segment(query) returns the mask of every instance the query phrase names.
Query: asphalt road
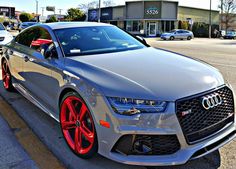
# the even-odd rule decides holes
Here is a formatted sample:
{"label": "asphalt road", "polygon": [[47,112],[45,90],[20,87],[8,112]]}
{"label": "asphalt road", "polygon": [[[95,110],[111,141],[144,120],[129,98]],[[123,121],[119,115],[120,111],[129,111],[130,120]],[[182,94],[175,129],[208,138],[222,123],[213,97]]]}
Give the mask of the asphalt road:
{"label": "asphalt road", "polygon": [[[133,166],[125,165],[114,162],[99,155],[92,159],[88,160],[84,160],[77,157],[70,151],[62,137],[61,130],[60,132],[59,124],[52,119],[20,95],[17,93],[9,93],[4,90],[1,83],[0,88],[0,93],[7,101],[25,121],[38,137],[49,149],[67,168],[78,169],[98,169],[145,169],[145,167]],[[155,39],[149,39],[148,41],[152,46],[165,49],[170,50],[201,59],[211,63],[221,70],[223,74],[225,74],[236,90],[236,47],[236,41],[232,41],[199,39],[195,39],[191,42],[187,41],[158,41]],[[217,151],[197,160],[191,161],[184,165],[172,167],[158,167],[158,169],[162,168],[181,169],[214,169],[218,168],[225,169],[236,169],[236,141],[234,141]],[[157,167],[148,167],[152,169]]]}

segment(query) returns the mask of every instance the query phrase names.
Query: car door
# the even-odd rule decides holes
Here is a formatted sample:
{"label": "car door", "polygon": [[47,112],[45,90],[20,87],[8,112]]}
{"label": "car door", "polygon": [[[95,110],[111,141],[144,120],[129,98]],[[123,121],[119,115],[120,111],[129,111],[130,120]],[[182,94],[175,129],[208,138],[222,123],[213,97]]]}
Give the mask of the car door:
{"label": "car door", "polygon": [[182,37],[182,31],[176,31],[175,34],[175,39],[181,39]]}
{"label": "car door", "polygon": [[57,57],[57,53],[54,53],[54,56],[51,56],[47,58],[45,56],[45,52],[49,48],[53,48],[54,44],[50,35],[48,31],[44,28],[40,27],[36,27],[33,32],[34,32],[34,37],[30,45],[30,53],[26,54],[24,59],[23,64],[24,77],[26,80],[24,85],[30,92],[41,104],[52,112],[54,112],[54,107],[55,101],[54,92],[52,95],[53,88],[59,86],[58,81],[54,78],[52,76],[52,70],[55,70],[55,64]]}
{"label": "car door", "polygon": [[11,70],[12,77],[13,76],[17,83],[21,83],[25,81],[24,77],[23,66],[23,62],[25,54],[25,52],[28,52],[29,48],[29,46],[33,38],[33,34],[31,30],[26,30],[20,34],[11,42],[9,47],[8,52],[10,59],[9,58]]}

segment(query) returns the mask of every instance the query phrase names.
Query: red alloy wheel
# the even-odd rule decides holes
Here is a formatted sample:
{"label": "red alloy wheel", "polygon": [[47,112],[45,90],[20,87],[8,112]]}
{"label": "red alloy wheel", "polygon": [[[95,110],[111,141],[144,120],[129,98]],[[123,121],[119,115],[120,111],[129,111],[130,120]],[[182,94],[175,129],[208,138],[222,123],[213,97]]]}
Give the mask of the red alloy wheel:
{"label": "red alloy wheel", "polygon": [[3,85],[6,90],[10,90],[12,86],[11,85],[11,76],[9,68],[5,59],[2,63],[2,77]]}
{"label": "red alloy wheel", "polygon": [[91,114],[86,105],[82,99],[78,97],[77,97],[75,93],[67,95],[68,96],[63,99],[61,106],[60,117],[60,121],[62,132],[67,143],[72,150],[77,154],[83,157],[87,158],[86,156],[92,156],[95,152],[97,147],[96,140],[96,134],[93,120]]}

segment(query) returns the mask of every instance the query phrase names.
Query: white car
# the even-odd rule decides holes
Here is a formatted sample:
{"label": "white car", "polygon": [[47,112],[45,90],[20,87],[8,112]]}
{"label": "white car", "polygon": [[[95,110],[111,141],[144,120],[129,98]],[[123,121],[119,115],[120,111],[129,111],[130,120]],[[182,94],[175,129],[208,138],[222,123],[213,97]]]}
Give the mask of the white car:
{"label": "white car", "polygon": [[2,45],[4,45],[10,42],[13,38],[13,36],[7,31],[3,25],[3,24],[0,23],[0,55],[2,52]]}

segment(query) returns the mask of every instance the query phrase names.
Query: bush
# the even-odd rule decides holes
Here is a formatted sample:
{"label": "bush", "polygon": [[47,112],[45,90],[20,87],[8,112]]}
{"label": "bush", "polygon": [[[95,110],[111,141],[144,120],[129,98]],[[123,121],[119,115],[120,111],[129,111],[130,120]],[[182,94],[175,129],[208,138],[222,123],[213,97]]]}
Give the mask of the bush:
{"label": "bush", "polygon": [[179,29],[183,29],[188,30],[189,28],[189,22],[187,21],[179,21],[179,27],[178,25]]}
{"label": "bush", "polygon": [[31,20],[32,18],[33,20],[33,16],[31,14],[27,13],[21,13],[19,17],[21,22],[27,22]]}
{"label": "bush", "polygon": [[193,25],[192,30],[195,36],[198,37],[208,37],[209,35],[209,25],[205,23],[201,22],[195,22]]}
{"label": "bush", "polygon": [[50,19],[46,20],[46,23],[58,22],[57,18],[55,16],[51,16]]}

